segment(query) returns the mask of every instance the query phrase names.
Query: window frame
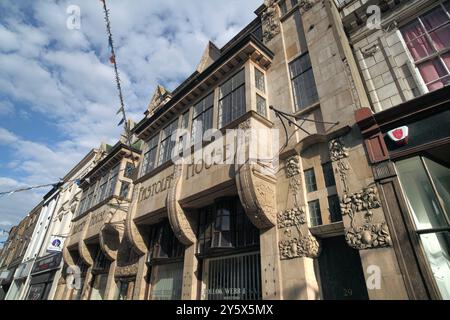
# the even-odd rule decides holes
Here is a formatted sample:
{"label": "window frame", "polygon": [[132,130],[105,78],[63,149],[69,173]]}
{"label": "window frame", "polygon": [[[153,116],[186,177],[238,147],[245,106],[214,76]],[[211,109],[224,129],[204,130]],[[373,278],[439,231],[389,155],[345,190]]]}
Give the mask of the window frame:
{"label": "window frame", "polygon": [[[309,219],[309,223],[311,227],[315,227],[318,226],[323,225],[323,222],[321,212],[320,201],[319,199],[315,199],[315,200],[308,201]],[[317,206],[315,209],[319,210],[318,211],[318,215],[315,214],[317,213],[315,210],[313,216],[313,210],[311,210],[311,205],[313,204],[317,204]],[[320,222],[321,223],[316,223],[316,222]],[[313,220],[314,218],[314,222]]]}
{"label": "window frame", "polygon": [[[208,129],[214,129],[214,97],[215,99],[214,91],[207,94],[201,99],[196,102],[192,107],[192,117],[190,135],[191,133],[191,145],[203,142],[203,138],[205,133]],[[201,118],[202,128],[201,126],[202,132],[201,141],[196,141],[196,137],[198,128],[195,124],[197,119]],[[210,127],[205,129],[204,122],[205,124],[205,116],[210,113]],[[196,115],[196,108],[202,104],[202,110]],[[208,103],[207,107],[207,101],[211,96],[211,104]]]}
{"label": "window frame", "polygon": [[[309,51],[305,51],[297,57],[288,63],[289,75],[294,101],[294,106],[295,112],[300,112],[319,103],[320,100],[318,95],[316,82],[312,66],[311,60],[309,55]],[[306,74],[311,71],[312,77],[312,82],[314,89],[315,93],[310,99],[312,102],[306,105],[299,106],[300,103],[296,93],[296,88],[295,81]],[[294,76],[293,68],[292,67],[296,62],[300,62],[302,58],[308,59],[309,63],[309,67],[301,72]]]}
{"label": "window frame", "polygon": [[[448,78],[447,82],[448,82],[447,86],[450,85],[450,67],[446,65],[446,64],[442,57],[443,55],[450,54],[450,46],[440,49],[437,48],[431,36],[432,33],[439,29],[450,26],[450,9],[447,9],[444,4],[447,1],[440,1],[435,6],[412,19],[399,28],[401,37],[404,43],[405,49],[411,58],[412,62],[416,69],[418,74],[422,80],[428,92],[434,91],[438,89],[429,90],[429,86],[446,78]],[[419,66],[427,62],[433,61],[437,59],[446,72],[446,74],[436,79],[426,82],[421,73],[420,72]],[[424,38],[433,50],[433,52],[425,57],[419,58],[416,62],[407,44],[409,44],[422,38]],[[430,30],[427,29],[422,19],[425,16],[430,13],[438,7],[443,10],[447,17],[447,21],[437,26]],[[422,30],[421,34],[408,41],[402,31],[411,25],[418,23],[418,22]]]}
{"label": "window frame", "polygon": [[[220,129],[228,125],[241,116],[246,113],[247,108],[246,93],[246,67],[244,66],[229,77],[218,86],[218,125]],[[229,107],[230,116],[228,121],[224,122],[224,114],[225,114],[223,105],[225,99],[230,96],[231,100]],[[237,93],[243,87],[242,97],[243,103],[243,109],[238,109],[238,106],[234,106],[233,101],[239,97]],[[233,81],[241,72],[243,75],[243,82],[237,86],[238,87],[233,88]],[[230,82],[231,88],[229,92],[222,96],[222,88]],[[236,110],[236,114],[234,115],[232,110]]]}
{"label": "window frame", "polygon": [[[317,181],[315,173],[315,168],[313,167],[310,168],[303,171],[305,182],[305,188],[308,193],[316,192],[318,190]],[[309,187],[310,185],[310,181],[308,181],[307,177],[307,173],[310,173],[308,172],[312,172],[312,177],[314,181],[313,186],[314,184],[314,189],[312,190],[311,191]]]}

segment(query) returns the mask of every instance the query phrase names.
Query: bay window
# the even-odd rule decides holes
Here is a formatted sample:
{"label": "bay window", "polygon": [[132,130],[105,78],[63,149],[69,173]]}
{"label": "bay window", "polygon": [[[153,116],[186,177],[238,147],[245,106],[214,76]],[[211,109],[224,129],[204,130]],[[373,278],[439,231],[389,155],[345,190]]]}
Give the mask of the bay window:
{"label": "bay window", "polygon": [[305,108],[310,106],[314,104],[318,101],[318,95],[309,54],[310,53],[306,52],[289,64],[290,74],[293,91],[295,106],[297,111]]}
{"label": "bay window", "polygon": [[245,69],[242,69],[223,84],[219,87],[219,122],[221,128],[245,113],[246,108],[245,95]]}
{"label": "bay window", "polygon": [[428,12],[419,16],[401,29],[402,36],[418,70],[429,91],[438,89],[450,84],[450,0],[440,4]]}
{"label": "bay window", "polygon": [[402,160],[396,162],[396,167],[402,188],[415,225],[415,231],[421,243],[421,245],[429,264],[440,292],[443,299],[450,300],[450,169],[447,165],[439,163],[425,156],[418,156]]}
{"label": "bay window", "polygon": [[111,170],[109,176],[108,182],[107,193],[106,198],[112,196],[114,193],[115,187],[118,180],[119,168],[119,164],[115,165]]}
{"label": "bay window", "polygon": [[176,143],[172,137],[172,135],[177,128],[177,120],[176,120],[174,121],[173,121],[167,126],[163,129],[161,134],[162,134],[159,153],[158,165],[160,165],[166,162],[171,159],[172,151]]}
{"label": "bay window", "polygon": [[156,164],[157,148],[158,146],[159,134],[157,134],[151,138],[148,142],[148,148],[143,158],[143,162],[141,172],[141,176],[142,176],[154,169]]}
{"label": "bay window", "polygon": [[193,144],[202,143],[204,133],[209,129],[212,129],[213,125],[213,99],[214,95],[211,93],[194,106],[193,110],[193,114],[192,135]]}

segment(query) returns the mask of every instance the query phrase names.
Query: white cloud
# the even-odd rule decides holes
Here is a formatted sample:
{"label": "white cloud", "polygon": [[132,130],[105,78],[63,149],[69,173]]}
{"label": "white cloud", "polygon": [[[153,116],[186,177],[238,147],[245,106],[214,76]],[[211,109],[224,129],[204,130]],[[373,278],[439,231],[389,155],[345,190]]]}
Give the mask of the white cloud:
{"label": "white cloud", "polygon": [[[0,115],[19,121],[37,112],[54,124],[62,137],[55,143],[38,143],[0,127],[0,147],[12,151],[14,160],[7,163],[0,163],[0,168],[10,168],[12,178],[0,177],[0,191],[12,187],[13,181],[21,185],[41,184],[54,181],[63,175],[92,148],[97,147],[102,141],[112,143],[118,139],[121,129],[116,125],[120,119],[115,113],[119,106],[112,67],[108,60],[109,54],[101,5],[99,1],[86,0],[18,1],[0,1],[1,22],[0,30]],[[157,84],[162,83],[172,89],[194,71],[208,40],[212,40],[220,47],[255,17],[253,12],[263,0],[184,0],[137,0],[129,1],[109,0],[108,4],[110,8],[112,27],[126,106],[129,114],[135,121],[139,121]],[[36,204],[44,191],[12,195],[0,203],[0,220],[17,221],[14,216],[23,216]],[[81,30],[66,29],[67,6],[74,4],[81,8]],[[45,123],[36,123],[36,130]]]}

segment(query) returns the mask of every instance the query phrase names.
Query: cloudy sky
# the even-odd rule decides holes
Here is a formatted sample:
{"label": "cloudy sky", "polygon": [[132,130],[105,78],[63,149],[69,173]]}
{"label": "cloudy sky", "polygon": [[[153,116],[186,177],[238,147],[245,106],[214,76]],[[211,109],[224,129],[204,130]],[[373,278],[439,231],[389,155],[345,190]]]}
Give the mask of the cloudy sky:
{"label": "cloudy sky", "polygon": [[[0,192],[25,186],[56,182],[92,148],[98,147],[101,141],[112,143],[117,139],[121,129],[116,125],[120,119],[115,115],[119,105],[109,56],[101,2],[93,0],[20,0],[1,0],[0,5]],[[209,39],[220,47],[255,17],[253,11],[264,1],[258,0],[109,0],[112,28],[116,47],[117,61],[121,75],[126,107],[130,117],[137,122],[141,119],[157,83],[161,84],[172,90],[194,70]],[[35,206],[48,188],[0,197],[0,228],[8,229],[15,224]],[[69,5],[79,6],[81,13],[81,24],[79,29],[71,29],[67,27]]]}

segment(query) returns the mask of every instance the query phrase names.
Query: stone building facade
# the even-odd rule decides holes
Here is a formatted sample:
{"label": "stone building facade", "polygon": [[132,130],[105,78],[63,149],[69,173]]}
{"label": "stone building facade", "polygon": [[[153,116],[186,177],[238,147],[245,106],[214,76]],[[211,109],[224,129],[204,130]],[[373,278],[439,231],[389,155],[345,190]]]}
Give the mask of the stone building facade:
{"label": "stone building facade", "polygon": [[[134,254],[134,250],[126,237],[124,237],[125,222],[133,190],[132,178],[140,156],[139,142],[135,142],[131,148],[119,140],[114,146],[108,146],[104,156],[82,179],[80,185],[81,190],[80,199],[73,219],[69,235],[64,246],[63,255],[66,266],[59,281],[59,287],[54,299],[89,299],[94,300],[115,299],[118,292],[115,288],[132,286],[131,279],[136,275],[139,264],[139,256]],[[76,272],[79,280],[78,286],[68,286],[66,282],[68,275],[72,275]],[[119,292],[126,296],[126,288]]]}
{"label": "stone building facade", "polygon": [[3,279],[1,284],[5,294],[5,299],[17,299],[21,298],[17,294],[21,289],[24,286],[27,275],[27,269],[24,269],[23,261],[27,250],[32,240],[32,236],[36,228],[41,212],[43,204],[43,201],[34,208],[31,211],[18,225],[10,237],[11,239],[5,252],[6,256],[3,262],[4,267],[7,271],[7,275],[6,279]]}
{"label": "stone building facade", "polygon": [[[436,46],[433,55],[421,57],[422,52],[411,45],[410,23],[424,23],[420,18],[431,10],[439,10],[440,25],[422,37],[432,37],[437,30],[445,48],[448,23],[448,1],[396,1],[266,0],[255,12],[256,18],[221,49],[209,42],[197,68],[174,92],[158,85],[142,120],[133,127],[133,134],[144,144],[131,148],[120,142],[110,149],[107,156],[91,170],[81,183],[83,192],[64,250],[65,269],[56,299],[127,299],[144,300],[173,299],[436,299],[447,298],[445,253],[448,248],[448,160],[438,152],[447,152],[448,138],[446,123],[448,106],[447,65],[442,65],[438,79],[420,63],[447,63],[447,50]],[[427,206],[437,208],[442,219],[428,228],[415,229],[414,210],[404,179],[409,179],[408,163],[397,163],[406,156],[420,162],[436,201]],[[405,145],[405,131],[389,132],[402,127],[432,127],[433,122],[440,131],[432,136],[425,134],[411,145]],[[366,15],[370,5],[376,5],[380,11],[381,25],[373,29],[377,16]],[[429,151],[435,156],[425,159],[418,151]],[[430,158],[442,165],[432,172]],[[439,186],[433,178],[436,172],[440,174]],[[429,118],[428,122],[416,123],[420,117]]]}

